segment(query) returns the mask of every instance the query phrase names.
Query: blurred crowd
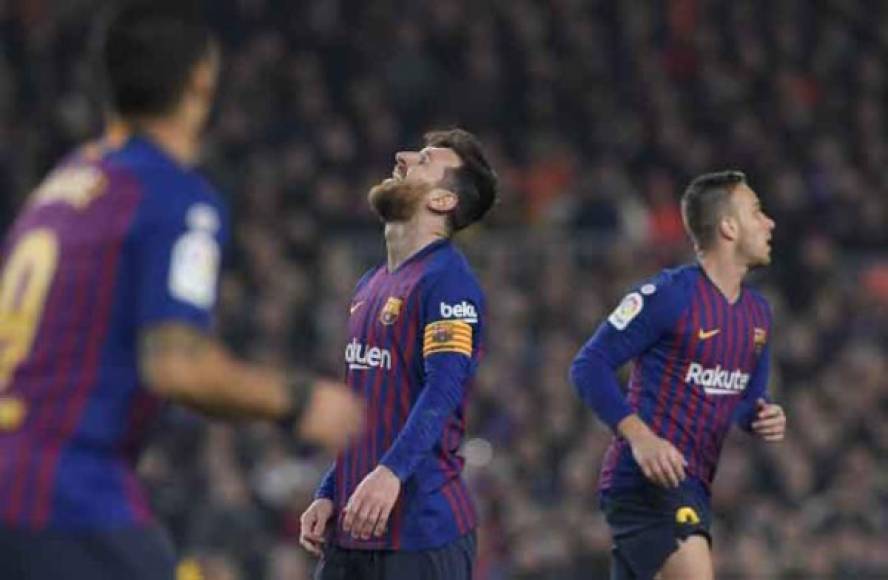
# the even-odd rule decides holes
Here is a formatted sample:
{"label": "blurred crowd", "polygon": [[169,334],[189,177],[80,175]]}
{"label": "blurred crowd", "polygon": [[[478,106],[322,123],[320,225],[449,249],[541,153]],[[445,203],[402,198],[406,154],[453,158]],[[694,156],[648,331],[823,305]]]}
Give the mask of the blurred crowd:
{"label": "blurred crowd", "polygon": [[[482,516],[477,580],[606,579],[610,539],[596,500],[596,474],[610,434],[581,404],[565,377],[571,358],[631,283],[691,258],[676,204],[684,185],[698,172],[742,168],[776,223],[774,264],[752,278],[771,300],[776,315],[772,391],[790,416],[788,438],[781,445],[766,445],[737,432],[726,445],[714,490],[716,577],[741,579],[888,578],[888,177],[888,66],[888,5],[877,0],[708,2],[677,0],[611,2],[591,0],[306,1],[218,0],[210,9],[224,44],[225,72],[204,166],[234,208],[235,238],[222,289],[219,330],[238,351],[254,359],[341,374],[347,299],[361,272],[385,255],[379,225],[364,202],[367,188],[390,173],[396,150],[419,146],[425,129],[461,124],[481,136],[502,178],[502,198],[488,222],[459,237],[489,296],[489,344],[471,406],[465,468]],[[268,426],[211,424],[179,409],[170,409],[140,464],[156,509],[186,560],[182,577],[228,580],[309,578],[313,562],[297,547],[298,519],[330,458],[319,457]],[[85,47],[98,0],[0,2],[0,228],[49,166],[77,141],[95,134],[99,123]]]}

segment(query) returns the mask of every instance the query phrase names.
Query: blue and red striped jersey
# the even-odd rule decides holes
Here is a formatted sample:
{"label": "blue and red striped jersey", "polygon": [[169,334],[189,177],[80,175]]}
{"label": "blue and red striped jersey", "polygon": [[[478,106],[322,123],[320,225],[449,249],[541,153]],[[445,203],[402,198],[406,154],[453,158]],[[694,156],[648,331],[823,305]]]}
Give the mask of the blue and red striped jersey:
{"label": "blue and red striped jersey", "polygon": [[[349,341],[345,349],[346,383],[363,395],[366,403],[366,429],[341,453],[321,483],[316,496],[334,500],[336,520],[333,542],[345,548],[415,550],[439,547],[476,528],[476,512],[461,473],[464,461],[458,452],[466,429],[466,408],[471,382],[483,349],[484,331],[484,299],[478,283],[463,256],[448,240],[441,240],[424,247],[391,273],[384,264],[368,272],[358,284],[350,306],[348,329]],[[365,541],[353,538],[342,530],[342,510],[362,479],[379,464],[389,467],[402,481],[401,493],[391,515],[385,536]]]}
{"label": "blue and red striped jersey", "polygon": [[[688,475],[699,480],[708,491],[713,481],[721,448],[725,437],[734,421],[747,430],[755,414],[755,400],[766,397],[770,358],[771,315],[769,305],[759,293],[744,284],[738,298],[731,304],[698,264],[664,271],[632,290],[580,351],[572,368],[573,379],[582,396],[612,428],[630,413],[637,413],[656,434],[670,441],[686,457]],[[599,483],[600,489],[634,487],[644,482],[644,476],[633,457],[627,441],[617,434],[606,453]],[[619,396],[612,373],[631,359],[633,363],[626,398],[606,393],[612,381]],[[605,368],[610,377],[601,377],[594,369]]]}
{"label": "blue and red striped jersey", "polygon": [[162,402],[141,386],[137,366],[137,346],[140,329],[158,322],[177,321],[207,330],[217,290],[220,251],[226,232],[226,216],[215,192],[195,171],[180,166],[146,138],[133,137],[115,147],[95,142],[66,157],[31,195],[4,241],[0,271],[0,527],[29,529],[96,530],[143,523],[151,517],[133,467],[148,426]]}

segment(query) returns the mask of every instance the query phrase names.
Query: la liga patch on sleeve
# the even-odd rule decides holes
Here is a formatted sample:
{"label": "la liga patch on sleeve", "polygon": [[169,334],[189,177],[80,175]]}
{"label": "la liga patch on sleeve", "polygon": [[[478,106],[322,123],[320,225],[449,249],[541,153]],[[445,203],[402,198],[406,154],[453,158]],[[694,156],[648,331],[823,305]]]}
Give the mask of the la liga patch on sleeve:
{"label": "la liga patch on sleeve", "polygon": [[473,330],[471,325],[466,322],[457,320],[445,320],[427,324],[424,331],[423,356],[444,352],[452,352],[472,356]]}
{"label": "la liga patch on sleeve", "polygon": [[607,319],[617,330],[624,330],[628,325],[642,310],[644,302],[642,295],[637,292],[632,292],[625,297]]}

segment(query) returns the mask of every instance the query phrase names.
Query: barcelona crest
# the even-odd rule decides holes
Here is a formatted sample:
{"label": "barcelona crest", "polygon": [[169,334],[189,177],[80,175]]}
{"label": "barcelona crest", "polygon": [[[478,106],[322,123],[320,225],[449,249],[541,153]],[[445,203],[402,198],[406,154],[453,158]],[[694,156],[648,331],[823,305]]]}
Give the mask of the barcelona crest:
{"label": "barcelona crest", "polygon": [[403,301],[399,298],[393,297],[389,297],[383,307],[378,320],[384,325],[392,325],[399,317]]}
{"label": "barcelona crest", "polygon": [[430,337],[432,342],[440,344],[447,343],[454,338],[454,332],[449,325],[440,325],[432,332]]}
{"label": "barcelona crest", "polygon": [[762,349],[767,341],[767,332],[764,328],[755,327],[753,335],[754,347],[756,354],[761,353]]}

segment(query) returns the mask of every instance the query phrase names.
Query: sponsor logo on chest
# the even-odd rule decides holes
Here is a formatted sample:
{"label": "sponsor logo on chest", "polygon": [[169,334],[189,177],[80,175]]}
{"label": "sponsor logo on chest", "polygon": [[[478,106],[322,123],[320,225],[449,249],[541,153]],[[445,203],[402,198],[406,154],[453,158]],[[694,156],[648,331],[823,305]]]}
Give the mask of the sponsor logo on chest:
{"label": "sponsor logo on chest", "polygon": [[702,387],[707,395],[739,395],[744,391],[748,383],[750,376],[738,369],[732,371],[724,369],[718,364],[713,368],[707,368],[698,363],[690,363],[685,378],[686,383]]}
{"label": "sponsor logo on chest", "polygon": [[348,366],[349,370],[362,370],[379,369],[390,370],[392,367],[392,356],[390,350],[364,344],[359,342],[357,338],[353,338],[347,345],[345,349],[345,361]]}

